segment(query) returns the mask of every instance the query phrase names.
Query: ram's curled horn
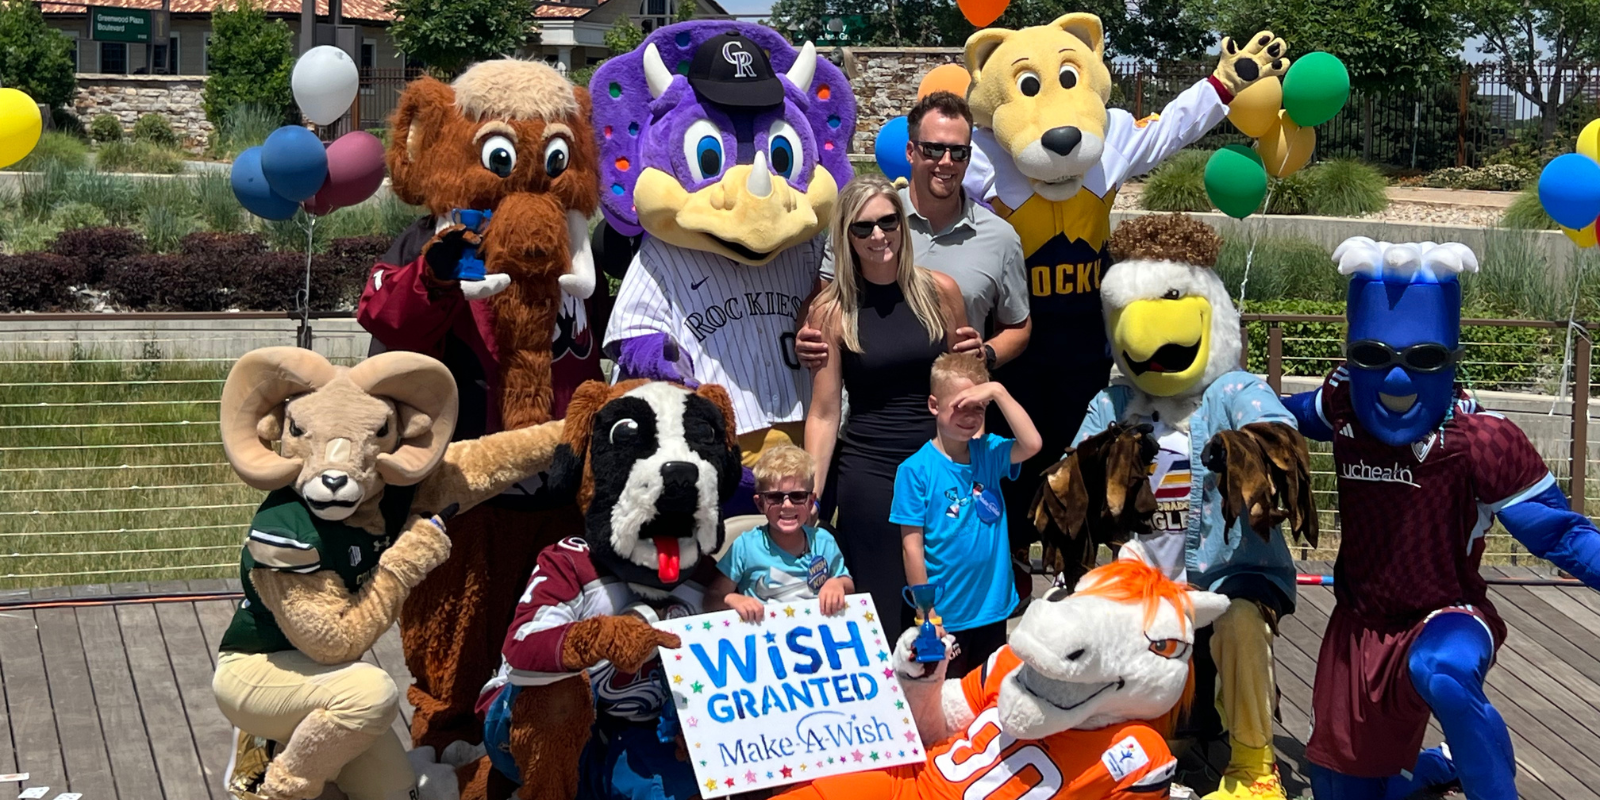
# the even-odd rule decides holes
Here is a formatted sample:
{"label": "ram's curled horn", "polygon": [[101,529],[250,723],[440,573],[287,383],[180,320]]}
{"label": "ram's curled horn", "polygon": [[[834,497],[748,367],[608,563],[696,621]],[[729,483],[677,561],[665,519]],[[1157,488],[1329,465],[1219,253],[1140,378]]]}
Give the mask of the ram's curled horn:
{"label": "ram's curled horn", "polygon": [[[458,413],[458,395],[454,378],[444,365],[431,357],[405,351],[392,351],[372,357],[350,369],[349,378],[357,387],[371,395],[396,402],[402,436],[395,452],[378,455],[376,468],[387,484],[399,486],[413,485],[424,479],[441,461],[452,437]],[[419,414],[425,416],[427,425],[418,431],[407,430],[407,419]]]}
{"label": "ram's curled horn", "polygon": [[661,97],[671,85],[674,76],[664,63],[655,44],[651,43],[646,46],[643,56],[643,67],[644,73],[652,99]]}
{"label": "ram's curled horn", "polygon": [[803,93],[808,92],[815,74],[817,58],[815,46],[811,41],[806,41],[802,47],[793,64],[785,74],[790,83]]}
{"label": "ram's curled horn", "polygon": [[220,432],[225,454],[234,470],[247,485],[263,491],[272,491],[291,484],[301,471],[301,460],[281,457],[271,444],[281,434],[284,404],[292,397],[317,390],[338,376],[339,370],[316,352],[299,348],[283,346],[263,348],[245,354],[232,367],[224,385],[220,403]]}
{"label": "ram's curled horn", "polygon": [[558,284],[564,293],[580,300],[585,300],[592,296],[596,285],[595,260],[588,228],[588,220],[582,213],[574,210],[568,210],[566,214],[571,258],[571,270],[558,278]]}

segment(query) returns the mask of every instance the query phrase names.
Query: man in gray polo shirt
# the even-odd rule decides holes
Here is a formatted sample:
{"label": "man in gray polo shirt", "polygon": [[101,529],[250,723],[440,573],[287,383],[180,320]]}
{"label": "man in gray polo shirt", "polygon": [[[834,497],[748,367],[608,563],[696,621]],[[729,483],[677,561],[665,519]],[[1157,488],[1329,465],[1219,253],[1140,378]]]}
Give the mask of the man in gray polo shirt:
{"label": "man in gray polo shirt", "polygon": [[[908,114],[908,154],[912,167],[911,180],[899,193],[907,208],[916,264],[953,277],[963,293],[969,322],[983,337],[983,356],[991,370],[1023,353],[1030,334],[1028,285],[1020,239],[1012,226],[969,197],[961,188],[971,155],[972,117],[964,99],[947,92],[935,92],[920,100]],[[827,347],[816,330],[805,327],[797,338],[796,352],[807,367],[818,368],[826,359]],[[824,281],[833,279],[833,255],[829,246],[822,257],[821,276]]]}

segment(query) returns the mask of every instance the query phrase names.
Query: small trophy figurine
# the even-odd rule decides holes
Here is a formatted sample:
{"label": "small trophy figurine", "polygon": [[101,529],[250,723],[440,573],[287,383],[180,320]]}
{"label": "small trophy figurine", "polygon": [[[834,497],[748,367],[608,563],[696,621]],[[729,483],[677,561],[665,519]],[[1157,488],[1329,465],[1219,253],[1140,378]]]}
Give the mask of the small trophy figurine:
{"label": "small trophy figurine", "polygon": [[933,663],[945,660],[946,650],[936,628],[942,621],[931,615],[942,589],[939,584],[929,583],[905,587],[903,591],[904,600],[916,609],[917,620],[920,630],[913,644],[916,660],[922,663]]}
{"label": "small trophy figurine", "polygon": [[[485,278],[485,263],[478,255],[478,247],[467,247],[463,253],[456,277],[461,280],[480,281]],[[464,226],[476,233],[481,234],[485,226],[492,216],[492,211],[484,211],[468,209],[457,209],[451,213],[455,222]]]}

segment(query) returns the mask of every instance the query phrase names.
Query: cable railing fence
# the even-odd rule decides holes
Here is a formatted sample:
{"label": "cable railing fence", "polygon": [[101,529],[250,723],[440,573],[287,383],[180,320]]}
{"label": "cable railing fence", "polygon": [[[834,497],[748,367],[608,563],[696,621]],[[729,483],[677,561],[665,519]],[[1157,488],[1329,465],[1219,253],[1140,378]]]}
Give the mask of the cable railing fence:
{"label": "cable railing fence", "polygon": [[[262,493],[240,484],[225,460],[216,421],[221,387],[234,358],[258,347],[305,342],[339,363],[353,363],[366,348],[347,320],[309,333],[285,321],[270,328],[240,327],[241,314],[180,315],[192,328],[152,328],[147,320],[122,320],[123,315],[95,315],[92,330],[42,332],[37,323],[69,315],[0,316],[0,589],[128,581],[228,577],[237,570],[237,548]],[[1508,414],[1526,431],[1581,512],[1600,487],[1600,448],[1590,444],[1589,397],[1597,390],[1590,368],[1590,324],[1578,325],[1568,354],[1566,324],[1520,320],[1466,320],[1461,378],[1487,408]],[[1283,393],[1312,390],[1342,360],[1343,320],[1335,316],[1244,314],[1248,366]],[[1321,546],[1294,546],[1300,559],[1332,560],[1341,534],[1335,475],[1328,446],[1312,443],[1313,490],[1321,513]],[[1487,537],[1490,562],[1513,565],[1536,560],[1497,526]]]}

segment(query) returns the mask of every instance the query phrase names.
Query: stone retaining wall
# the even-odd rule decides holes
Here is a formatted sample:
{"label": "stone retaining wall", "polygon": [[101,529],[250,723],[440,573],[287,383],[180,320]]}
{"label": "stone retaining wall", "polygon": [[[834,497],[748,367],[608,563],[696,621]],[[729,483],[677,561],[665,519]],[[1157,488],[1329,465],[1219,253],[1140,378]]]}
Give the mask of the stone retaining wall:
{"label": "stone retaining wall", "polygon": [[840,64],[849,79],[858,103],[858,121],[852,152],[871,154],[878,129],[889,119],[905,114],[916,101],[917,89],[923,77],[935,67],[945,64],[962,62],[962,50],[958,48],[867,48],[847,47],[838,50],[825,51],[830,59]]}
{"label": "stone retaining wall", "polygon": [[197,153],[205,148],[213,131],[212,125],[206,118],[203,105],[204,76],[78,74],[77,79],[77,93],[73,103],[74,110],[86,127],[94,117],[108,112],[120,120],[125,131],[131,131],[138,118],[145,113],[159,113],[167,118],[187,149]]}

